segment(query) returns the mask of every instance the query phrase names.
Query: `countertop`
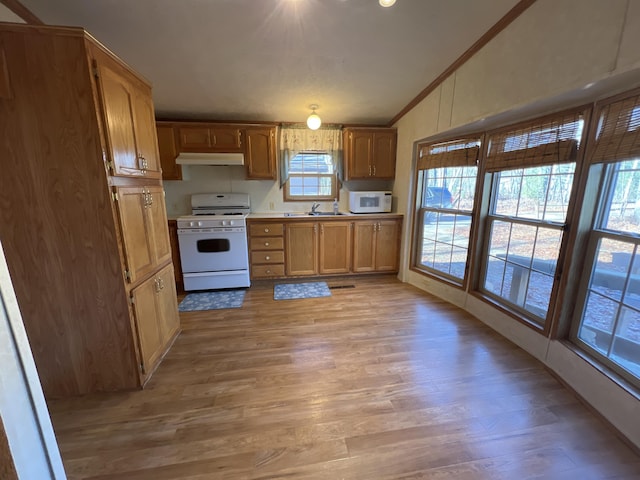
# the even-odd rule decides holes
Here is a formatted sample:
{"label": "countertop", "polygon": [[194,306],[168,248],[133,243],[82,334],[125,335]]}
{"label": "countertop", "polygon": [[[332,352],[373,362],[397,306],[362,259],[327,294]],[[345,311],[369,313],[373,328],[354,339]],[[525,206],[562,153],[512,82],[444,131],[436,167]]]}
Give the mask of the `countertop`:
{"label": "countertop", "polygon": [[294,214],[290,215],[287,212],[255,212],[248,215],[247,219],[290,219],[294,220],[307,219],[333,219],[356,218],[361,219],[386,217],[393,218],[401,217],[404,215],[397,213],[374,213],[356,214],[348,212],[342,212],[338,215],[311,215],[301,212],[290,212]]}

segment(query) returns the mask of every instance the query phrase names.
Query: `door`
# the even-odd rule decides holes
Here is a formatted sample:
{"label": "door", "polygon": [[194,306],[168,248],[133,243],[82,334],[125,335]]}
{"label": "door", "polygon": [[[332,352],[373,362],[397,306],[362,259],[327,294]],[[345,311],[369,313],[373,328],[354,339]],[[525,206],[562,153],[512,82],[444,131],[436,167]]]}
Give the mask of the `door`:
{"label": "door", "polygon": [[377,223],[370,221],[356,221],[354,224],[354,238],[353,261],[353,272],[369,272],[375,270],[375,257],[376,233]]}
{"label": "door", "polygon": [[376,132],[374,135],[373,158],[373,176],[380,179],[393,179],[395,176],[396,150],[396,131],[389,132]]}
{"label": "door", "polygon": [[328,222],[320,223],[319,252],[319,272],[322,274],[341,274],[350,272],[351,260],[351,238],[352,222]]}
{"label": "door", "polygon": [[139,279],[154,270],[156,263],[153,253],[154,249],[152,233],[148,232],[147,221],[147,199],[145,187],[117,187],[117,208],[120,221],[124,248],[126,268],[129,273],[128,277],[130,283],[134,283]]}
{"label": "door", "polygon": [[151,186],[147,187],[147,213],[148,231],[151,238],[151,245],[153,255],[156,265],[162,264],[171,258],[171,245],[168,233],[168,226],[163,188],[159,186]]}
{"label": "door", "polygon": [[275,127],[268,128],[248,128],[246,131],[246,139],[245,158],[247,165],[247,179],[276,179],[276,172]]}
{"label": "door", "polygon": [[215,124],[210,127],[210,135],[213,151],[228,153],[231,152],[242,152],[242,148],[241,131],[239,127],[224,125],[215,125]]}
{"label": "door", "polygon": [[225,271],[242,270],[248,270],[248,246],[245,228],[214,228],[192,229],[178,229],[178,238],[181,263],[183,273],[191,273]]}
{"label": "door", "polygon": [[180,328],[179,316],[177,308],[177,299],[174,271],[172,265],[168,265],[156,275],[159,281],[160,291],[158,297],[158,321],[164,351],[167,344],[176,334]]}
{"label": "door", "polygon": [[286,254],[286,271],[287,275],[295,276],[316,275],[318,272],[317,224],[312,222],[302,222],[298,223],[291,223],[286,225],[285,256]]}
{"label": "door", "polygon": [[162,338],[157,319],[158,315],[157,308],[157,301],[156,296],[160,293],[160,288],[157,276],[152,276],[136,288],[132,290],[132,297],[136,329],[138,340],[142,373],[147,374],[151,372],[153,366],[161,354],[162,346]]}
{"label": "door", "polygon": [[178,155],[174,126],[168,125],[157,125],[156,132],[158,142],[159,158],[161,164],[162,176],[163,180],[182,180],[182,173],[181,166],[176,163],[176,159]]}
{"label": "door", "polygon": [[349,135],[348,175],[350,179],[363,178],[369,178],[372,174],[372,167],[371,163],[373,155],[373,138],[370,132],[351,131]]}
{"label": "door", "polygon": [[376,271],[398,271],[398,244],[399,222],[392,220],[388,221],[379,221],[377,224],[375,258],[375,267]]}
{"label": "door", "polygon": [[158,140],[156,135],[155,116],[150,89],[138,86],[133,88],[134,108],[134,129],[138,160],[138,167],[142,170],[142,174],[147,177],[154,178],[160,178],[161,174],[161,168],[158,151]]}
{"label": "door", "polygon": [[114,70],[100,63],[98,80],[101,92],[109,147],[113,164],[113,175],[142,175],[138,165],[136,142],[134,131],[134,100],[130,85],[126,78]]}

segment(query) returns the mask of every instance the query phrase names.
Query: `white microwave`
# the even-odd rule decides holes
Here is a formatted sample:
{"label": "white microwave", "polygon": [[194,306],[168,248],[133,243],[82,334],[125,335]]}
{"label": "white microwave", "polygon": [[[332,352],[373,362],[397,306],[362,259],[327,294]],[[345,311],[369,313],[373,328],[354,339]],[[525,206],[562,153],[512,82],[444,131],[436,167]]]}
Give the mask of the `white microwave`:
{"label": "white microwave", "polygon": [[378,213],[391,212],[392,202],[392,192],[388,191],[349,191],[349,210],[353,213]]}

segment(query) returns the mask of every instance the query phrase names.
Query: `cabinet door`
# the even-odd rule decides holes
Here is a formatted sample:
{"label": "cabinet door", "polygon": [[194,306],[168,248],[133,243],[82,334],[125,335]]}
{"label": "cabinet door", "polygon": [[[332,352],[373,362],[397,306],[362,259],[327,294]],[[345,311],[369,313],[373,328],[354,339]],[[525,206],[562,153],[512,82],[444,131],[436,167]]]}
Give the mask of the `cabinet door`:
{"label": "cabinet door", "polygon": [[354,224],[353,272],[369,272],[375,270],[375,238],[377,223],[370,221],[356,221]]}
{"label": "cabinet door", "polygon": [[178,155],[175,132],[174,128],[170,125],[158,125],[156,128],[158,142],[159,158],[161,166],[163,180],[182,180],[182,175],[181,166],[176,163],[176,159]]}
{"label": "cabinet door", "polygon": [[128,278],[130,283],[134,283],[139,279],[154,270],[156,262],[153,253],[154,249],[152,238],[148,231],[147,224],[147,208],[144,187],[116,187],[117,203],[122,235],[126,267],[129,273]]}
{"label": "cabinet door", "polygon": [[393,179],[395,176],[396,152],[396,131],[378,132],[374,133],[373,158],[373,176],[379,179]]}
{"label": "cabinet door", "polygon": [[159,186],[146,187],[147,193],[147,211],[146,213],[147,231],[151,239],[152,256],[157,266],[171,259],[171,245],[168,233],[168,226],[163,188]]}
{"label": "cabinet door", "polygon": [[169,343],[176,334],[180,328],[179,314],[178,313],[176,288],[174,280],[174,271],[171,264],[163,268],[163,269],[155,275],[158,280],[159,288],[157,299],[158,326],[160,331],[162,344],[162,351],[166,350]]}
{"label": "cabinet door", "polygon": [[205,151],[210,151],[212,145],[209,127],[205,126],[198,127],[194,126],[184,126],[178,128],[180,147],[180,151],[193,152]]}
{"label": "cabinet door", "polygon": [[212,125],[210,128],[210,132],[211,144],[213,151],[224,152],[242,152],[242,147],[241,130],[238,126],[222,125]]}
{"label": "cabinet door", "polygon": [[177,220],[169,220],[168,223],[169,241],[170,239],[171,248],[172,262],[174,270],[174,278],[177,288],[180,289],[182,288],[182,273],[180,259],[178,238],[177,229]]}
{"label": "cabinet door", "polygon": [[277,178],[276,167],[276,146],[275,137],[276,127],[270,127],[266,128],[250,128],[246,129],[245,148],[245,161],[247,165],[247,179],[271,179],[275,180]]}
{"label": "cabinet door", "polygon": [[140,86],[133,87],[134,97],[134,130],[137,149],[138,165],[145,177],[154,178],[160,178],[161,174],[161,167],[158,152],[158,142],[156,134],[154,107],[152,101],[151,90]]}
{"label": "cabinet door", "polygon": [[399,222],[394,220],[382,221],[377,222],[375,258],[375,265],[376,271],[398,271],[398,237],[400,226]]}
{"label": "cabinet door", "polygon": [[113,174],[118,176],[143,175],[139,168],[134,130],[134,100],[132,91],[128,80],[116,71],[101,63],[99,70],[98,79],[102,96],[102,100],[105,119],[106,133],[113,166]]}
{"label": "cabinet door", "polygon": [[153,276],[131,291],[132,296],[136,331],[140,355],[141,370],[143,374],[147,374],[151,372],[163,351],[163,342],[162,333],[159,327],[158,321],[159,315],[158,302],[158,296],[160,293],[160,285],[157,277]]}
{"label": "cabinet door", "polygon": [[286,263],[286,271],[287,275],[316,275],[318,271],[317,238],[317,224],[310,222],[303,222],[299,223],[291,223],[286,225],[285,249]]}
{"label": "cabinet door", "polygon": [[319,272],[322,274],[332,274],[349,273],[351,264],[351,236],[352,222],[325,222],[320,224],[319,251]]}
{"label": "cabinet door", "polygon": [[364,179],[369,178],[372,174],[373,138],[371,132],[349,131],[348,136],[347,175],[349,179]]}

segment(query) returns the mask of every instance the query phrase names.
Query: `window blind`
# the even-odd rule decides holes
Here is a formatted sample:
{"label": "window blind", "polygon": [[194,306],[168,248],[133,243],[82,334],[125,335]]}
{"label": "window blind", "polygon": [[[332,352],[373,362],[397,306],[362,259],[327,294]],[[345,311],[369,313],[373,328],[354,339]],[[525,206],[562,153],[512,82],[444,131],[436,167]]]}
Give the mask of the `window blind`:
{"label": "window blind", "polygon": [[596,113],[597,123],[594,147],[590,156],[592,163],[612,162],[640,156],[640,91],[636,90],[630,96],[612,101],[610,100],[599,106]]}
{"label": "window blind", "polygon": [[572,162],[576,160],[577,152],[580,146],[584,121],[584,113],[575,111],[554,116],[537,119],[517,127],[488,134],[487,146],[486,167],[487,171],[496,171],[517,168]]}
{"label": "window blind", "polygon": [[431,168],[436,168],[460,166],[476,166],[478,162],[481,142],[481,137],[471,137],[430,144],[418,144],[418,170],[425,170]]}

